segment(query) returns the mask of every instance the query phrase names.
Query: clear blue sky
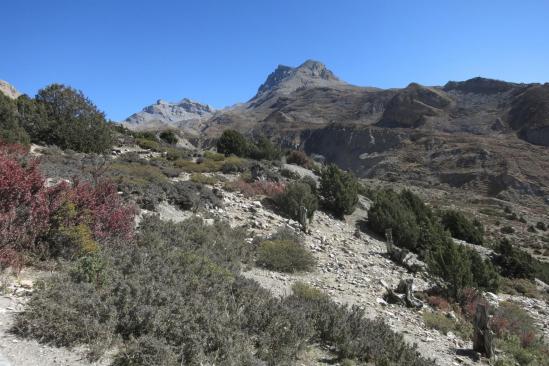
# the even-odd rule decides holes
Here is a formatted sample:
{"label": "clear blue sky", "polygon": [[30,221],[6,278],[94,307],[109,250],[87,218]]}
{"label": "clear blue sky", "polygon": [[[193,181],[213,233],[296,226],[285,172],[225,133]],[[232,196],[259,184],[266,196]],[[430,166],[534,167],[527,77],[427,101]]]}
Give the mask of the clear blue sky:
{"label": "clear blue sky", "polygon": [[80,89],[114,120],[120,120],[161,98],[174,101],[187,97],[212,105],[217,108],[248,100],[278,63],[295,66],[307,59],[323,61],[341,79],[357,85],[387,87],[402,87],[413,81],[428,85],[440,85],[449,80],[462,80],[479,75],[512,81],[549,82],[549,0],[431,0],[326,1],[274,0],[198,0],[194,1],[158,0],[4,0],[1,5],[0,78],[12,83],[22,92],[33,95],[42,87],[53,82],[65,83]]}

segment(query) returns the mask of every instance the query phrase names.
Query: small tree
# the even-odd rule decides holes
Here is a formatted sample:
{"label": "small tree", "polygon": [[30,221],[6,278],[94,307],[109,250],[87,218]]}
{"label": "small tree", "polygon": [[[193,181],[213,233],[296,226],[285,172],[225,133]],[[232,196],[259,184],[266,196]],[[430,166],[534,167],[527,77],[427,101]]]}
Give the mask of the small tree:
{"label": "small tree", "polygon": [[47,117],[50,122],[47,131],[41,130],[41,134],[45,139],[45,143],[58,145],[61,149],[72,149],[76,151],[102,153],[111,146],[112,140],[111,131],[105,119],[104,113],[99,110],[83,93],[70,87],[58,84],[53,84],[37,92],[36,101],[42,103],[45,107]]}
{"label": "small tree", "polygon": [[169,144],[176,144],[178,141],[178,139],[176,135],[173,131],[169,130],[168,130],[160,133],[159,137],[164,141]]}
{"label": "small tree", "polygon": [[476,245],[482,245],[483,241],[483,230],[480,222],[476,225],[471,221],[461,212],[453,210],[449,210],[442,213],[441,222],[445,229],[449,231],[454,238],[460,239]]}
{"label": "small tree", "polygon": [[25,130],[20,126],[17,108],[15,102],[0,92],[0,138],[6,142],[28,144],[30,141],[29,137]]}
{"label": "small tree", "polygon": [[320,191],[324,206],[331,211],[338,217],[342,217],[346,214],[350,214],[354,211],[355,207],[358,202],[358,182],[356,178],[352,173],[341,171],[336,165],[331,164],[322,171],[320,182]]}
{"label": "small tree", "polygon": [[221,136],[217,142],[217,151],[227,156],[233,154],[237,156],[243,157],[248,155],[249,149],[248,143],[244,136],[238,132],[234,130],[228,130],[224,131]]}
{"label": "small tree", "polygon": [[[306,215],[308,219],[312,218],[318,206],[318,202],[317,197],[313,194],[309,185],[301,182],[292,182],[286,186],[285,190],[274,199],[277,205],[286,215],[295,220],[299,221],[304,208],[306,211]],[[304,226],[306,223],[301,222]]]}

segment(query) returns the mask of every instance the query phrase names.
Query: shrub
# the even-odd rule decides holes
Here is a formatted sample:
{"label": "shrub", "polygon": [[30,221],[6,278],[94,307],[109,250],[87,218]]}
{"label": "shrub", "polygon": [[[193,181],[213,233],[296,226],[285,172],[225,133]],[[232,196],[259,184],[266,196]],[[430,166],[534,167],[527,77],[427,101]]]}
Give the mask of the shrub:
{"label": "shrub", "polygon": [[505,234],[512,234],[516,231],[515,230],[513,227],[509,226],[505,226],[501,228],[500,231]]}
{"label": "shrub", "polygon": [[36,97],[36,102],[44,105],[49,124],[47,128],[47,133],[41,131],[41,137],[45,137],[45,143],[56,145],[63,149],[70,149],[81,152],[91,152],[100,153],[106,151],[112,144],[111,131],[106,122],[104,115],[82,92],[60,84],[52,84],[39,91]]}
{"label": "shrub", "polygon": [[229,129],[224,131],[220,137],[217,142],[217,151],[222,154],[226,156],[233,154],[240,157],[244,157],[248,155],[249,150],[249,146],[248,142],[245,137],[238,132],[234,130]]}
{"label": "shrub", "polygon": [[516,336],[520,339],[522,347],[529,347],[534,340],[537,330],[535,327],[534,322],[527,312],[517,305],[509,302],[502,302],[498,307],[490,321],[491,329],[495,332],[497,336],[501,337],[505,335],[511,335]]}
{"label": "shrub", "polygon": [[354,211],[355,207],[358,202],[358,184],[357,180],[352,173],[342,171],[337,166],[332,164],[323,170],[320,181],[320,193],[322,197],[322,202],[324,206],[335,214],[336,216],[341,217],[346,214],[350,214]]}
{"label": "shrub", "polygon": [[29,144],[30,140],[29,136],[20,123],[20,116],[19,116],[16,103],[2,93],[0,93],[0,140],[9,143],[20,143],[25,145]]}
{"label": "shrub", "polygon": [[211,176],[209,176],[199,173],[193,173],[190,178],[191,181],[197,183],[209,185],[214,185],[218,181],[215,177]]}
{"label": "shrub", "polygon": [[301,220],[300,216],[302,208],[306,209],[307,218],[310,220],[313,217],[318,205],[317,197],[313,194],[309,185],[301,182],[293,182],[288,184],[282,193],[275,197],[275,201],[278,208],[289,217],[297,221]]}
{"label": "shrub", "polygon": [[536,227],[538,230],[545,231],[547,230],[547,228],[546,224],[540,221],[539,220],[536,224]]}
{"label": "shrub", "polygon": [[289,152],[286,158],[287,163],[289,164],[293,164],[301,166],[308,169],[312,167],[313,163],[311,159],[303,152],[301,151],[294,150]]}
{"label": "shrub", "polygon": [[444,298],[440,296],[429,296],[427,299],[427,303],[431,306],[438,310],[447,311],[449,308],[449,302]]}
{"label": "shrub", "polygon": [[217,153],[212,151],[206,150],[203,155],[205,159],[207,159],[215,161],[223,161],[225,158],[226,157],[222,154]]}
{"label": "shrub", "polygon": [[312,270],[316,262],[312,254],[305,249],[300,243],[289,240],[268,240],[261,243],[258,249],[258,252],[256,264],[261,267],[280,272],[293,272],[308,271]]}
{"label": "shrub", "polygon": [[[98,350],[117,349],[112,361],[116,365],[175,365],[186,364],[259,365],[287,365],[295,363],[296,356],[307,342],[314,342],[334,350],[339,356],[376,363],[385,362],[418,366],[432,366],[432,362],[425,360],[397,334],[381,321],[366,319],[362,310],[338,305],[315,291],[296,287],[296,294],[283,298],[276,298],[252,280],[246,279],[237,273],[249,254],[250,246],[245,243],[243,230],[230,228],[228,224],[217,222],[210,226],[195,218],[178,224],[162,222],[158,218],[146,217],[135,243],[131,242],[115,247],[106,247],[96,255],[107,261],[106,272],[100,263],[83,258],[71,275],[53,275],[41,286],[37,286],[25,311],[18,314],[13,330],[20,335],[35,338],[47,343],[68,346],[85,344]],[[95,280],[98,272],[103,278],[99,287]]]}
{"label": "shrub", "polygon": [[483,245],[483,229],[479,222],[476,226],[472,221],[471,221],[461,212],[453,210],[447,210],[442,215],[441,222],[444,228],[450,232],[453,237],[466,241],[473,244],[479,245]]}
{"label": "shrub", "polygon": [[159,143],[157,141],[143,138],[139,138],[137,139],[136,140],[136,144],[143,149],[145,149],[157,152],[161,151],[161,147]]}
{"label": "shrub", "polygon": [[159,134],[160,139],[169,144],[176,144],[178,141],[177,135],[172,131],[170,130],[166,130],[168,131],[164,131]]}
{"label": "shrub", "polygon": [[527,253],[519,249],[514,248],[511,242],[507,239],[502,239],[496,249],[498,255],[495,260],[495,263],[499,266],[501,274],[507,277],[514,278],[522,278],[533,279],[535,272],[535,266],[534,259]]}
{"label": "shrub", "polygon": [[261,136],[255,144],[250,144],[250,150],[248,154],[249,157],[256,160],[277,160],[281,158],[282,153],[280,149],[271,142],[267,137]]}
{"label": "shrub", "polygon": [[44,180],[39,169],[38,162],[30,157],[25,149],[18,145],[4,144],[0,142],[0,252],[11,249],[20,252],[24,250],[33,250],[39,238],[46,233],[48,229],[50,209],[49,204],[49,196],[50,190],[44,186]]}
{"label": "shrub", "polygon": [[329,296],[320,290],[300,281],[296,281],[292,286],[292,294],[304,300],[309,301],[315,301],[328,300]]}
{"label": "shrub", "polygon": [[468,340],[472,338],[473,332],[473,328],[471,323],[458,319],[453,319],[444,314],[439,313],[423,312],[423,320],[426,326],[429,328],[435,329],[445,335],[451,332],[455,333],[463,339]]}
{"label": "shrub", "polygon": [[84,253],[94,251],[96,247],[95,241],[117,237],[130,238],[133,232],[133,219],[135,212],[133,207],[125,204],[118,195],[115,185],[106,181],[101,181],[94,184],[77,181],[72,184],[62,183],[52,187],[46,187],[37,162],[28,156],[25,150],[17,146],[5,145],[0,147],[0,248],[11,249],[22,255],[26,253],[61,255],[68,252],[70,256],[78,252]]}
{"label": "shrub", "polygon": [[237,191],[241,192],[244,196],[248,197],[261,196],[265,196],[270,198],[274,198],[281,194],[285,190],[285,186],[282,182],[260,181],[249,182],[243,179],[238,179],[234,181],[230,181],[225,184],[225,189],[232,191]]}

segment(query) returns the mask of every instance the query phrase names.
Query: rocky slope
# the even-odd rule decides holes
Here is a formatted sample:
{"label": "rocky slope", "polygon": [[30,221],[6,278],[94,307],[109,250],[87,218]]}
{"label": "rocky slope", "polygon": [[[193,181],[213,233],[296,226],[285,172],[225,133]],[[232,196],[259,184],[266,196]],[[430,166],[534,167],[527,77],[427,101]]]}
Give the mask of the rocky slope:
{"label": "rocky slope", "polygon": [[0,93],[2,93],[8,97],[12,99],[15,99],[21,95],[21,93],[13,86],[7,82],[2,80],[0,80]]}
{"label": "rocky slope", "polygon": [[549,84],[520,84],[478,77],[464,81],[451,81],[443,86],[424,86],[414,82],[402,89],[383,89],[353,86],[339,79],[324,64],[310,60],[296,67],[279,65],[259,88],[256,95],[247,102],[215,112],[210,109],[191,109],[172,104],[158,103],[127,119],[128,126],[179,126],[187,132],[199,133],[204,140],[210,141],[229,127],[250,135],[267,135],[287,147],[301,149],[324,157],[327,162],[334,162],[364,178],[396,179],[415,184],[456,187],[473,190],[495,197],[520,200],[523,196],[533,197],[540,202],[549,201]]}

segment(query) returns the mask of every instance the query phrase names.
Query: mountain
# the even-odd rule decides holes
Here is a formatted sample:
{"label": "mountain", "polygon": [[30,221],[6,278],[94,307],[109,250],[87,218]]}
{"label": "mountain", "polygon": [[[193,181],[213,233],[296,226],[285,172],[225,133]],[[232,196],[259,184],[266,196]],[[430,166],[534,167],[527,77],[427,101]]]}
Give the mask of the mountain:
{"label": "mountain", "polygon": [[549,84],[523,84],[478,77],[463,81],[450,81],[442,86],[427,86],[414,82],[403,88],[384,89],[351,85],[341,80],[323,64],[317,61],[309,60],[296,67],[279,65],[259,87],[255,96],[245,103],[214,112],[210,110],[181,124],[179,115],[170,120],[166,112],[146,112],[149,119],[159,121],[198,133],[205,142],[222,134],[223,130],[230,128],[251,136],[265,135],[278,142],[284,147],[304,150],[310,154],[323,156],[327,162],[334,162],[364,178],[404,181],[416,185],[465,189],[504,199],[517,199],[524,196],[541,198],[549,202]]}
{"label": "mountain", "polygon": [[7,82],[2,80],[0,80],[0,93],[2,93],[8,97],[12,99],[15,99],[21,95],[21,93],[13,86]]}
{"label": "mountain", "polygon": [[155,104],[145,107],[142,111],[134,114],[127,118],[123,123],[127,127],[131,129],[152,129],[173,126],[189,130],[193,130],[199,122],[212,116],[214,111],[210,106],[203,104],[184,98],[179,102],[173,103],[162,100],[158,100]]}

